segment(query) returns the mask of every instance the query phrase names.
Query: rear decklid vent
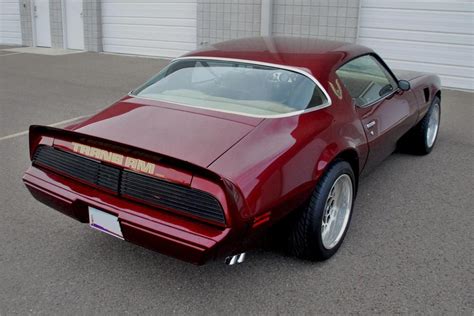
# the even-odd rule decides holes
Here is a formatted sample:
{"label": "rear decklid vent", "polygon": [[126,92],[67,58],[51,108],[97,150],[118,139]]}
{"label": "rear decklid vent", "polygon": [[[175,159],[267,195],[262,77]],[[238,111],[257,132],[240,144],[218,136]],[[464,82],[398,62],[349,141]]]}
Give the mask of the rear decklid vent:
{"label": "rear decklid vent", "polygon": [[124,196],[142,200],[154,205],[184,212],[202,218],[223,223],[224,217],[222,208],[218,200],[213,196],[206,192],[178,185],[161,180],[136,173],[123,170],[122,179],[120,189],[120,194]]}
{"label": "rear decklid vent", "polygon": [[62,174],[73,177],[88,183],[116,192],[118,191],[120,175],[120,169],[112,167],[90,159],[71,153],[54,149],[53,147],[45,146],[39,146],[34,155],[32,160],[34,164],[42,166]]}

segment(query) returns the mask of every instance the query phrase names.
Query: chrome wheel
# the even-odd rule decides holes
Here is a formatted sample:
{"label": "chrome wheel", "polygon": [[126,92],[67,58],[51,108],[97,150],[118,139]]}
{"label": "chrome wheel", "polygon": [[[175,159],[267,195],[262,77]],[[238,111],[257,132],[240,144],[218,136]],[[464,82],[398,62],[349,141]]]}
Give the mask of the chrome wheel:
{"label": "chrome wheel", "polygon": [[336,246],[341,239],[347,226],[349,220],[352,207],[353,197],[353,184],[351,179],[348,174],[343,174],[338,177],[332,186],[326,201],[322,220],[321,231],[322,243],[324,247],[329,250]]}
{"label": "chrome wheel", "polygon": [[439,128],[440,112],[440,107],[439,103],[434,103],[431,112],[429,119],[428,126],[426,134],[426,144],[430,149],[433,145],[436,139],[438,132]]}

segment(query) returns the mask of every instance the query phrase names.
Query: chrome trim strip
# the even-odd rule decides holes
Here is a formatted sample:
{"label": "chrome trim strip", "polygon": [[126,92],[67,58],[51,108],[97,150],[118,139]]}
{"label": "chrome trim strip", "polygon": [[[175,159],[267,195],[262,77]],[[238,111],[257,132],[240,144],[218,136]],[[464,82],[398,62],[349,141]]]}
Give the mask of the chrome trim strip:
{"label": "chrome trim strip", "polygon": [[155,98],[149,98],[135,95],[130,92],[127,94],[130,96],[136,98],[148,100],[165,102],[189,107],[225,113],[240,115],[250,117],[270,119],[275,118],[281,118],[294,116],[311,112],[326,108],[332,105],[332,100],[326,90],[314,76],[309,72],[297,67],[288,66],[284,65],[241,59],[219,57],[199,56],[186,56],[184,57],[179,57],[172,60],[171,63],[181,60],[206,60],[227,61],[231,61],[249,64],[259,65],[283,69],[296,72],[312,80],[323,93],[327,100],[327,102],[320,105],[303,110],[300,110],[282,114],[268,115],[259,115],[240,112],[230,111],[190,105],[166,100],[162,100]]}
{"label": "chrome trim strip", "polygon": [[369,129],[376,125],[376,122],[377,121],[374,120],[370,121],[370,122],[366,124],[366,127]]}
{"label": "chrome trim strip", "polygon": [[238,115],[249,117],[268,119],[289,117],[307,113],[323,109],[330,106],[330,103],[315,107],[304,110],[295,111],[287,113],[282,114],[270,115],[258,115],[232,111],[215,109],[206,107],[195,106],[191,106],[187,104],[166,100],[162,100],[155,98],[150,98],[139,96],[134,95],[129,93],[128,95],[134,98],[154,101],[163,102],[174,104],[191,108],[207,110],[216,112],[233,114]]}

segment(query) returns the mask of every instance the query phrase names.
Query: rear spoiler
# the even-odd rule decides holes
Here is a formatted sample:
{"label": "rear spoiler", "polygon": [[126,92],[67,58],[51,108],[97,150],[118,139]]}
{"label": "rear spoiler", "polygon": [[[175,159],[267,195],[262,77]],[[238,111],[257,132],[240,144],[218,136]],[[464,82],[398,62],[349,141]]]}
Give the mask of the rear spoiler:
{"label": "rear spoiler", "polygon": [[230,212],[231,219],[238,214],[243,215],[247,213],[248,207],[239,188],[231,181],[221,176],[214,172],[186,161],[158,153],[127,145],[74,131],[52,127],[39,125],[31,125],[29,129],[29,141],[30,159],[32,159],[37,147],[43,140],[48,139],[52,146],[54,139],[66,141],[72,141],[84,144],[91,144],[91,145],[125,155],[132,155],[138,158],[142,157],[148,161],[156,163],[168,165],[190,171],[194,176],[198,176],[209,180],[221,186],[224,191],[228,205],[232,209],[237,210],[237,214]]}
{"label": "rear spoiler", "polygon": [[31,125],[29,129],[29,143],[30,159],[32,159],[37,147],[44,138],[58,139],[66,141],[72,141],[84,144],[89,144],[93,146],[105,149],[125,155],[132,155],[143,158],[151,162],[170,165],[190,171],[197,175],[219,182],[223,180],[219,175],[209,170],[186,161],[154,152],[108,140],[94,136],[85,134],[78,132],[48,126],[36,125]]}

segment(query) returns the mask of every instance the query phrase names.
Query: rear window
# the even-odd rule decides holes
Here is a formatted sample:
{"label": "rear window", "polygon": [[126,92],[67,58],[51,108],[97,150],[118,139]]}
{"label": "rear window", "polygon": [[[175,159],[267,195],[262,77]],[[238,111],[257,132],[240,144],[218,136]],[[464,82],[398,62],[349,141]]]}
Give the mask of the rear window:
{"label": "rear window", "polygon": [[327,104],[328,100],[312,79],[298,72],[279,68],[237,61],[199,60],[182,59],[171,63],[158,74],[143,85],[131,93],[136,96],[157,100],[177,103],[189,106],[256,116],[276,116]]}

